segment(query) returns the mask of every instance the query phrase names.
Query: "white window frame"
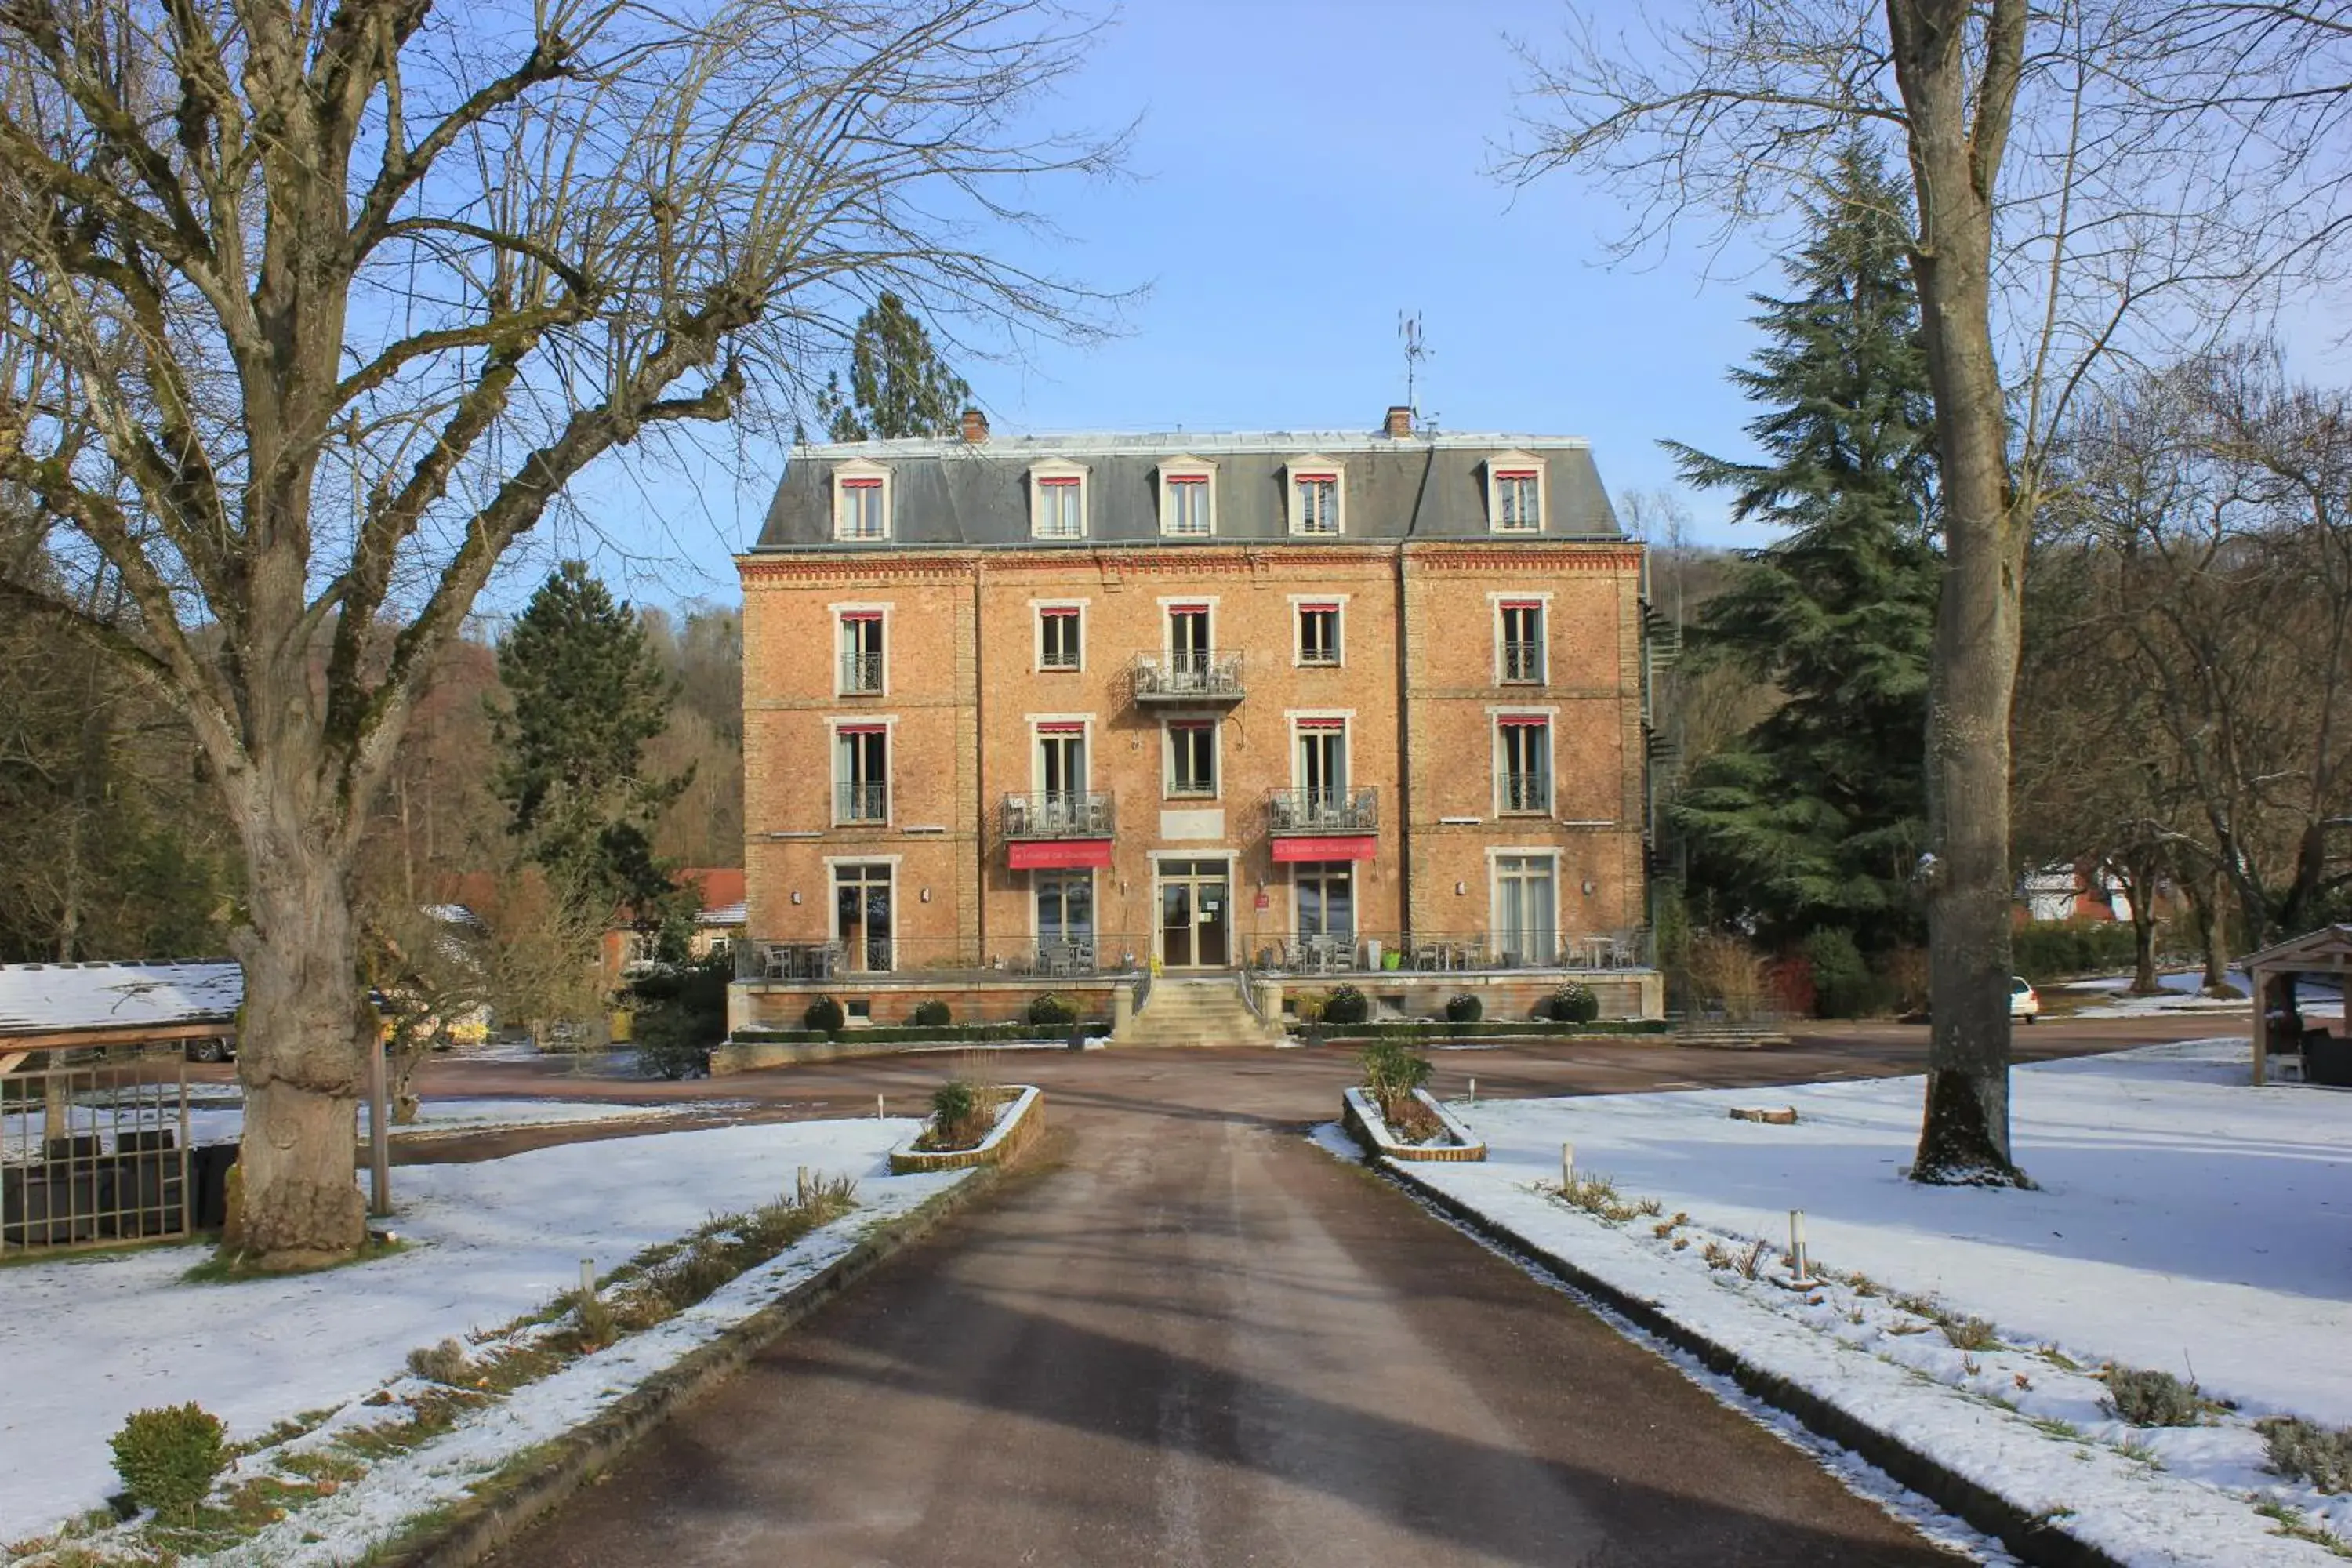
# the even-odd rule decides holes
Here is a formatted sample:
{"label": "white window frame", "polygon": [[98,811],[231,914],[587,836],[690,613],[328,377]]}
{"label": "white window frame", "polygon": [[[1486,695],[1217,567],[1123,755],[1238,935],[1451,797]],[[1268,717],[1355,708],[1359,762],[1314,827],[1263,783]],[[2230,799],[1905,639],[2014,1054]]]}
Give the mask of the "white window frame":
{"label": "white window frame", "polygon": [[[1489,592],[1493,652],[1493,679],[1495,685],[1535,689],[1549,686],[1552,661],[1549,647],[1554,619],[1552,593],[1548,591],[1506,592]],[[1533,681],[1507,679],[1504,611],[1507,606],[1531,604],[1538,605],[1541,621],[1539,648],[1542,679]]]}
{"label": "white window frame", "polygon": [[1328,733],[1328,726],[1337,723],[1340,739],[1340,770],[1346,781],[1340,794],[1352,793],[1357,787],[1353,762],[1353,737],[1356,710],[1286,710],[1283,715],[1287,742],[1290,786],[1295,792],[1305,790],[1301,737],[1311,724]]}
{"label": "white window frame", "polygon": [[1555,845],[1491,846],[1484,850],[1488,868],[1489,901],[1486,933],[1489,943],[1498,942],[1501,935],[1499,860],[1504,858],[1544,859],[1550,863],[1552,888],[1552,939],[1556,947],[1561,941],[1564,930],[1564,876],[1560,848]]}
{"label": "white window frame", "polygon": [[[1492,805],[1495,816],[1522,819],[1554,818],[1557,807],[1559,711],[1556,707],[1509,706],[1488,710],[1492,739]],[[1546,798],[1541,812],[1507,806],[1507,762],[1504,742],[1505,729],[1524,726],[1505,721],[1539,720],[1546,732]]]}
{"label": "white window frame", "polygon": [[[1164,800],[1192,803],[1222,801],[1225,780],[1220,720],[1213,715],[1171,714],[1161,720],[1163,743],[1162,795]],[[1209,752],[1212,788],[1205,793],[1176,790],[1173,735],[1179,728],[1205,730],[1210,733]]]}
{"label": "white window frame", "polygon": [[[1211,538],[1216,535],[1216,465],[1203,459],[1187,456],[1163,461],[1157,469],[1159,532],[1165,538]],[[1198,489],[1207,525],[1204,531],[1184,531],[1174,528],[1176,491]]]}
{"label": "white window frame", "polygon": [[[1323,456],[1311,454],[1288,462],[1284,466],[1285,510],[1288,532],[1295,537],[1338,538],[1347,533],[1347,478],[1344,465]],[[1310,479],[1327,479],[1333,484],[1333,526],[1328,529],[1307,528],[1299,503],[1299,485]]]}
{"label": "white window frame", "polygon": [[[828,942],[838,941],[838,885],[836,872],[841,866],[885,865],[888,868],[891,901],[890,971],[867,973],[895,973],[898,971],[899,914],[904,884],[902,854],[845,854],[822,857],[824,885],[824,940]],[[862,973],[846,975],[843,978],[854,982],[864,977]]]}
{"label": "white window frame", "polygon": [[[1031,535],[1035,540],[1063,542],[1082,541],[1089,536],[1089,473],[1085,466],[1061,459],[1052,459],[1033,464],[1028,471]],[[1045,528],[1048,499],[1075,490],[1077,525],[1076,532],[1048,532]]]}
{"label": "white window frame", "polygon": [[[1087,667],[1088,636],[1089,601],[1079,600],[1031,600],[1034,626],[1032,645],[1033,674],[1049,674],[1083,673]],[[1076,665],[1049,665],[1045,662],[1045,632],[1049,612],[1061,613],[1074,612],[1077,622],[1078,658]]]}
{"label": "white window frame", "polygon": [[[1344,668],[1346,664],[1347,624],[1350,594],[1295,594],[1288,596],[1291,618],[1294,668]],[[1328,661],[1309,661],[1305,656],[1304,615],[1307,606],[1335,605],[1334,658]]]}
{"label": "white window frame", "polygon": [[[1483,477],[1490,533],[1514,536],[1544,533],[1549,524],[1549,482],[1547,460],[1531,454],[1516,450],[1493,455],[1483,463]],[[1519,522],[1507,525],[1503,518],[1501,480],[1506,477],[1532,477],[1538,500],[1534,523]]]}
{"label": "white window frame", "polygon": [[1222,648],[1217,637],[1221,599],[1216,595],[1163,595],[1157,599],[1163,658],[1172,665],[1174,652],[1173,626],[1173,611],[1179,607],[1202,606],[1205,609],[1207,627],[1206,649],[1213,656]]}
{"label": "white window frame", "polygon": [[1086,763],[1088,792],[1093,793],[1096,765],[1095,733],[1096,714],[1091,713],[1034,713],[1024,715],[1024,723],[1029,732],[1029,794],[1041,795],[1045,791],[1043,747],[1045,726],[1081,726],[1078,737]]}
{"label": "white window frame", "polygon": [[[898,716],[888,714],[847,714],[826,717],[828,821],[833,827],[889,827],[895,824],[898,804],[896,729]],[[886,810],[882,819],[844,818],[841,810],[841,788],[850,782],[841,774],[841,742],[843,730],[867,731],[878,726],[884,732],[885,776],[883,782]],[[872,858],[848,857],[852,860],[862,861]]]}
{"label": "white window frame", "polygon": [[[831,476],[834,540],[845,542],[884,542],[895,538],[895,502],[893,475],[886,466],[858,458],[837,464]],[[865,534],[851,532],[849,497],[869,488],[878,490],[881,526],[879,533]]]}
{"label": "white window frame", "polygon": [[[826,605],[835,629],[835,695],[838,698],[887,696],[890,690],[890,655],[896,640],[892,618],[895,605],[884,602],[838,602]],[[871,690],[849,688],[843,677],[845,659],[849,652],[848,626],[850,616],[879,615],[881,625],[882,658],[879,684]]]}

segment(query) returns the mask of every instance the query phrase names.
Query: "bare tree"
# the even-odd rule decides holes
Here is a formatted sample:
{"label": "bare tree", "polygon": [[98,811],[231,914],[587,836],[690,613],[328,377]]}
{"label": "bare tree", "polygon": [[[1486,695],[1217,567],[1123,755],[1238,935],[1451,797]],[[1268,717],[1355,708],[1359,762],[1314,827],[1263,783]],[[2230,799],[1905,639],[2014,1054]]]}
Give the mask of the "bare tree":
{"label": "bare tree", "polygon": [[270,1265],[346,1255],[362,1237],[347,1138],[366,1036],[352,885],[357,843],[423,686],[504,555],[589,465],[659,430],[751,416],[787,429],[794,381],[881,288],[982,326],[1085,331],[1103,300],[1010,261],[1001,242],[1021,180],[1108,167],[1118,140],[1039,138],[1028,119],[1040,94],[1081,57],[1088,33],[1039,0],[538,0],[526,13],[436,8],[429,0],[13,0],[0,10],[0,272],[8,287],[0,473],[39,510],[61,559],[120,574],[131,602],[121,618],[93,617],[70,584],[0,580],[0,605],[109,649],[182,709],[215,774],[247,858],[244,1207],[247,1246]]}
{"label": "bare tree", "polygon": [[2017,668],[2024,551],[2048,444],[2075,393],[2105,356],[2209,332],[2219,315],[2273,283],[2327,234],[2326,143],[2253,133],[2254,100],[2352,38],[2307,30],[2300,46],[2226,57],[2160,0],[2065,0],[2054,8],[1989,0],[1701,0],[1683,20],[1659,25],[1646,45],[1599,37],[1584,21],[1558,60],[1528,56],[1538,74],[1528,139],[1507,172],[1525,182],[1566,166],[1593,174],[1636,215],[1622,244],[1637,249],[1697,219],[1715,246],[1771,232],[1833,166],[1833,151],[1858,133],[1894,141],[1907,158],[1917,214],[1910,250],[1935,399],[1944,510],[1945,576],[1937,616],[1927,764],[1932,848],[1920,866],[1929,904],[1933,1031],[1916,1180],[1998,1184],[2020,1181],[2009,1140],[2010,717]]}

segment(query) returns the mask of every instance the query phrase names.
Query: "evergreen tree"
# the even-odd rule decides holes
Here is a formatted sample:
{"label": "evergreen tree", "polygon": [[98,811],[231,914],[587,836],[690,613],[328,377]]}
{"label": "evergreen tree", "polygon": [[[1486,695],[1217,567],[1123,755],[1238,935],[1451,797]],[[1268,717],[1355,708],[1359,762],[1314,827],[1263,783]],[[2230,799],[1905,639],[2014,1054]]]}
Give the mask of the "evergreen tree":
{"label": "evergreen tree", "polygon": [[845,396],[835,372],[816,397],[817,411],[834,441],[953,435],[959,428],[961,412],[971,399],[971,389],[936,351],[923,324],[896,294],[887,291],[857,321],[852,342],[849,386]]}
{"label": "evergreen tree", "polygon": [[536,593],[499,649],[499,670],[512,707],[496,720],[495,733],[501,754],[493,786],[510,812],[509,826],[569,897],[630,910],[648,930],[659,925],[677,895],[668,871],[653,856],[651,832],[657,816],[691,783],[692,770],[665,780],[643,776],[642,751],[665,727],[676,689],[636,614],[577,562],[564,562]]}
{"label": "evergreen tree", "polygon": [[1768,344],[1731,378],[1764,412],[1746,427],[1768,455],[1763,463],[1733,463],[1669,442],[1686,483],[1734,492],[1734,521],[1772,523],[1788,531],[1772,544],[1747,553],[1734,584],[1703,609],[1693,640],[1693,657],[1734,661],[1782,695],[1780,706],[1741,739],[1696,769],[1672,813],[1690,848],[1692,890],[1713,912],[1780,942],[1842,928],[1871,949],[1920,937],[1925,919],[1908,880],[1927,835],[1924,761],[1929,656],[1938,578],[1932,408],[1915,294],[1906,262],[1907,201],[1873,151],[1857,145],[1842,155],[1834,185],[1789,268],[1794,298],[1757,297]]}

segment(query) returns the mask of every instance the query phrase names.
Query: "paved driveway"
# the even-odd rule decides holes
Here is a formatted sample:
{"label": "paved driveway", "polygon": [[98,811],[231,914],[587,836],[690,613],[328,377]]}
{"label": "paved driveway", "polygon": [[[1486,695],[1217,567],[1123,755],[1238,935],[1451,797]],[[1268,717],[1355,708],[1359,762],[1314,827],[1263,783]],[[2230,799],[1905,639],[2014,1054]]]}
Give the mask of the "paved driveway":
{"label": "paved driveway", "polygon": [[[1924,1564],[1953,1561],[1554,1291],[1432,1218],[1387,1184],[1313,1148],[1299,1126],[1328,1113],[1351,1065],[1343,1052],[1007,1055],[1005,1072],[1046,1082],[1055,1131],[1040,1164],[826,1307],[497,1560],[528,1565],[1165,1563]],[[1693,1079],[1782,1079],[1898,1066],[1832,1040],[1763,1058],[1612,1045],[1443,1055],[1442,1089],[1477,1073],[1482,1094]],[[761,1094],[836,1111],[881,1088],[903,1107],[954,1064],[951,1057],[758,1076]]]}

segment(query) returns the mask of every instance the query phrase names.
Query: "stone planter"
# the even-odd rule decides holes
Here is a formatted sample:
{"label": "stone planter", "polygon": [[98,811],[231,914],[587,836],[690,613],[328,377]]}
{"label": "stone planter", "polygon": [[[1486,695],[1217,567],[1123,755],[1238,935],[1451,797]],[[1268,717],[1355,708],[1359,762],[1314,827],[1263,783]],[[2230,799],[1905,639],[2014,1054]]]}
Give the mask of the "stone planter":
{"label": "stone planter", "polygon": [[1013,1163],[1044,1129],[1043,1091],[1034,1086],[1021,1087],[1014,1098],[1000,1108],[994,1127],[982,1142],[970,1150],[929,1152],[916,1150],[913,1139],[891,1151],[888,1159],[893,1175]]}
{"label": "stone planter", "polygon": [[1370,1094],[1358,1086],[1344,1089],[1343,1123],[1350,1134],[1373,1156],[1414,1163],[1454,1163],[1486,1160],[1486,1146],[1425,1090],[1414,1090],[1415,1097],[1443,1125],[1453,1141],[1442,1145],[1416,1145],[1399,1142],[1391,1132]]}

